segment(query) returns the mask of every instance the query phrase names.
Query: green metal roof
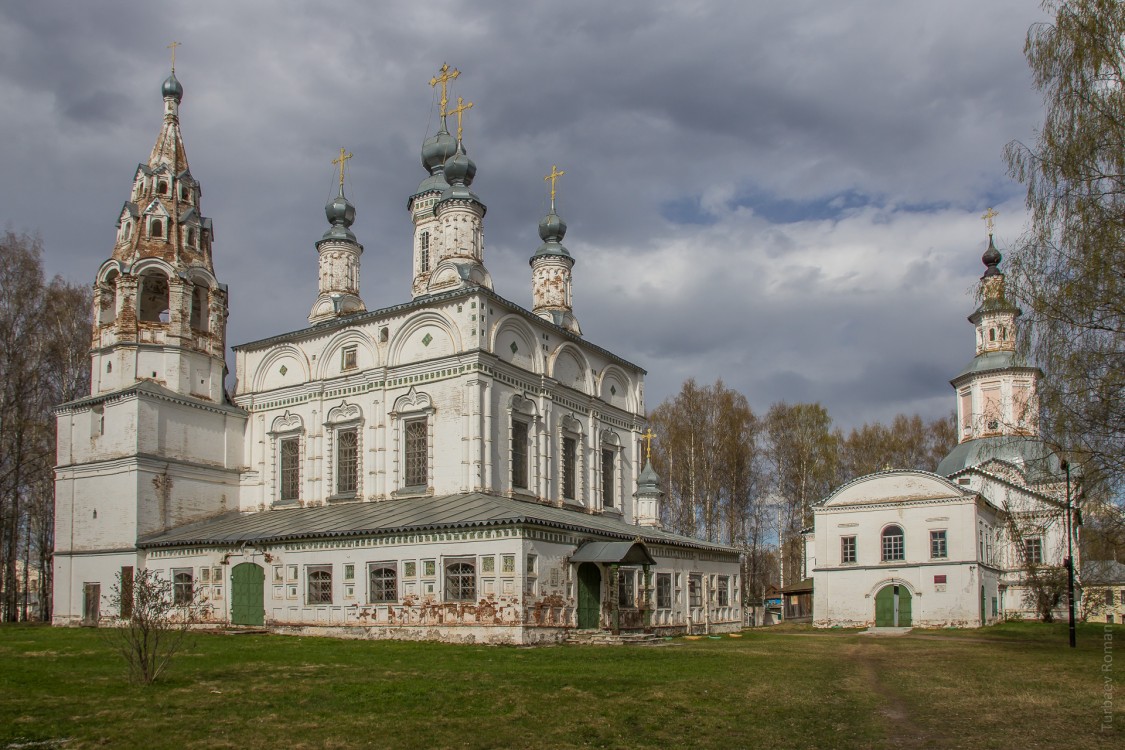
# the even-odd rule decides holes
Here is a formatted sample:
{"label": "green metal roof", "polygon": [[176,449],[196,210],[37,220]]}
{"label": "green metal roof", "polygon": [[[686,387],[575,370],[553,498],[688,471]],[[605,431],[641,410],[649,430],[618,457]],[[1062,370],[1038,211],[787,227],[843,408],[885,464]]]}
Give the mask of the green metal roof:
{"label": "green metal roof", "polygon": [[469,493],[425,498],[339,504],[307,508],[278,509],[234,516],[229,515],[149,536],[137,544],[143,548],[197,546],[201,545],[236,546],[247,543],[270,544],[296,540],[375,536],[394,533],[474,529],[515,525],[547,527],[597,535],[611,540],[634,540],[738,555],[737,550],[656,529],[631,525],[613,516],[593,514],[481,493]]}
{"label": "green metal roof", "polygon": [[1011,464],[1022,470],[1030,483],[1060,481],[1063,475],[1058,457],[1041,439],[1024,436],[997,436],[969,440],[958,444],[939,464],[935,473],[947,477],[965,469],[975,467],[993,459]]}

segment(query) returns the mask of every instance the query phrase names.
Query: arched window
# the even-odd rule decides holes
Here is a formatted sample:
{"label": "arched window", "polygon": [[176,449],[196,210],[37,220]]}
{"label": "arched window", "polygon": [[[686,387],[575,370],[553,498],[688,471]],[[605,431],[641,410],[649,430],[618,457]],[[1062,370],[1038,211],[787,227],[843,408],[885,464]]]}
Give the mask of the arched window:
{"label": "arched window", "polygon": [[194,229],[188,228],[186,235],[186,244],[190,247],[194,247],[196,243],[195,240],[195,233]]}
{"label": "arched window", "polygon": [[163,180],[159,180],[157,184],[157,192],[160,194],[167,194],[169,189],[167,181]]}
{"label": "arched window", "polygon": [[904,533],[901,527],[895,525],[891,525],[884,529],[882,533],[882,561],[899,561],[904,560]]}
{"label": "arched window", "polygon": [[476,601],[475,575],[475,566],[471,561],[458,560],[447,562],[445,568],[445,601]]}
{"label": "arched window", "polygon": [[307,604],[332,604],[332,565],[310,565],[307,569]]}
{"label": "arched window", "polygon": [[159,219],[152,219],[150,223],[150,236],[156,238],[163,237],[163,222]]}
{"label": "arched window", "polygon": [[394,563],[372,563],[369,570],[369,603],[377,603],[396,602],[398,598],[397,593],[397,575]]}
{"label": "arched window", "polygon": [[139,298],[139,319],[143,322],[167,322],[169,313],[169,290],[167,278],[161,273],[157,271],[147,271],[141,275],[138,294]]}

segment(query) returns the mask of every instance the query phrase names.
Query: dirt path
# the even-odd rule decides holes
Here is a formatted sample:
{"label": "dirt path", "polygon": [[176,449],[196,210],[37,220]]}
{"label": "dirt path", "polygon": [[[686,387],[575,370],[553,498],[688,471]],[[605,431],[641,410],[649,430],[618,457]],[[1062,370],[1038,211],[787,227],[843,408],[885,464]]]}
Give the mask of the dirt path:
{"label": "dirt path", "polygon": [[956,746],[952,738],[926,731],[919,725],[906,702],[902,698],[892,679],[887,678],[895,673],[892,666],[895,655],[876,639],[865,639],[856,643],[847,645],[845,656],[854,664],[863,684],[881,701],[877,710],[884,726],[885,746],[891,748],[909,748],[913,750],[928,748],[948,748]]}

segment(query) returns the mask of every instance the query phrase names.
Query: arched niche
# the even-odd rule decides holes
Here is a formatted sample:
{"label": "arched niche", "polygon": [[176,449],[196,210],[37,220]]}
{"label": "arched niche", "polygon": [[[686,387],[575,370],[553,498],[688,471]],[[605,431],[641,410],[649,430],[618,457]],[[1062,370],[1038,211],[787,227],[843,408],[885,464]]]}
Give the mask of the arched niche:
{"label": "arched niche", "polygon": [[138,273],[137,310],[138,321],[153,323],[168,323],[170,318],[169,276],[164,270],[154,267],[149,267]]}
{"label": "arched niche", "polygon": [[589,362],[581,351],[571,344],[565,343],[556,351],[552,364],[550,375],[561,384],[587,394],[591,393],[591,383]]}
{"label": "arched niche", "polygon": [[621,368],[615,365],[609,365],[603,369],[599,378],[598,389],[598,396],[607,403],[624,410],[631,410],[632,381]]}
{"label": "arched niche", "polygon": [[509,315],[500,319],[494,327],[491,343],[491,350],[499,358],[529,372],[542,373],[543,361],[542,350],[537,341],[535,333],[525,320],[514,315]]}
{"label": "arched niche", "polygon": [[251,381],[254,392],[266,391],[307,382],[310,378],[310,365],[304,352],[290,344],[282,344],[269,352],[261,361],[255,370]]}
{"label": "arched niche", "polygon": [[460,338],[456,331],[446,318],[433,311],[423,311],[407,320],[395,333],[390,346],[388,365],[393,366],[432,359],[453,354],[462,350]]}

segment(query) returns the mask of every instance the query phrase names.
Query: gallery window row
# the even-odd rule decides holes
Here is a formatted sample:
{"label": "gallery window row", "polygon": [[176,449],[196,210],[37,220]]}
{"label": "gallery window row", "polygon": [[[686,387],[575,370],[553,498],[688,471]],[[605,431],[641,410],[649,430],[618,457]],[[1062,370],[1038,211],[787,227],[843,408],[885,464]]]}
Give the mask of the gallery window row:
{"label": "gallery window row", "polygon": [[[882,530],[879,541],[880,562],[897,562],[906,560],[905,534],[902,527],[893,523]],[[949,553],[947,530],[939,529],[929,531],[929,559],[948,559]],[[857,535],[840,536],[840,564],[854,564],[858,562],[859,547]]]}
{"label": "gallery window row", "polygon": [[[400,561],[374,561],[361,564],[358,569],[365,572],[364,580],[357,580],[357,563],[274,566],[275,598],[287,590],[291,599],[297,590],[299,571],[303,571],[304,603],[308,605],[337,605],[341,593],[343,599],[361,598],[369,604],[398,604],[411,597],[434,598],[448,602],[475,602],[493,592],[480,585],[482,576],[493,582],[497,576],[513,581],[516,575],[516,554],[480,556],[453,556],[444,558]],[[527,555],[525,575],[532,583],[537,576],[537,555]],[[356,587],[366,585],[366,596],[356,596]],[[514,585],[510,585],[505,593],[515,593]]]}
{"label": "gallery window row", "polygon": [[[347,499],[359,496],[362,489],[362,425],[357,420],[333,426],[327,430],[331,485],[327,490],[331,499]],[[430,484],[432,465],[432,424],[428,416],[399,420],[397,436],[400,447],[399,454],[398,492],[425,493]],[[296,429],[275,432],[276,499],[282,503],[296,503],[302,499],[302,458],[305,438],[298,421]],[[579,435],[563,431],[558,442],[557,467],[561,499],[577,502],[585,501],[583,482],[583,454]],[[535,454],[535,441],[529,421],[514,418],[511,422],[509,453],[510,482],[513,491],[532,491],[531,467]],[[598,452],[597,479],[603,508],[619,508],[623,491],[619,466],[621,445],[603,440]]]}

